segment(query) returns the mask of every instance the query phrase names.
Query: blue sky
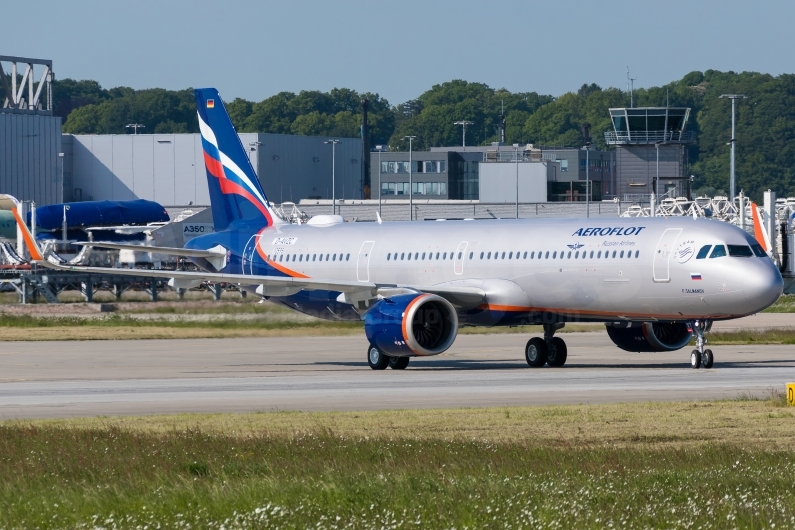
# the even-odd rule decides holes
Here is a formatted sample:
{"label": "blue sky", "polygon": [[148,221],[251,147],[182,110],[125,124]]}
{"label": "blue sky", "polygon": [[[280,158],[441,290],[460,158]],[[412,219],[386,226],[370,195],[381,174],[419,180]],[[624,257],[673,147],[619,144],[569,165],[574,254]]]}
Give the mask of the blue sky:
{"label": "blue sky", "polygon": [[279,2],[240,0],[235,2],[166,0],[36,1],[3,0],[5,16],[16,12],[15,23],[6,22],[0,35],[0,54],[52,59],[57,78],[96,79],[103,87],[170,88],[216,86],[227,101],[239,96],[258,101],[281,91],[343,87],[379,93],[394,105],[417,96],[434,84],[454,79],[482,82],[496,88],[559,95],[587,83],[625,88],[627,65],[638,88],[663,84],[694,70],[760,71],[776,75],[795,72],[795,40],[792,27],[795,16],[795,2],[789,1],[556,1],[433,1],[369,2],[350,0],[315,2],[296,0]]}

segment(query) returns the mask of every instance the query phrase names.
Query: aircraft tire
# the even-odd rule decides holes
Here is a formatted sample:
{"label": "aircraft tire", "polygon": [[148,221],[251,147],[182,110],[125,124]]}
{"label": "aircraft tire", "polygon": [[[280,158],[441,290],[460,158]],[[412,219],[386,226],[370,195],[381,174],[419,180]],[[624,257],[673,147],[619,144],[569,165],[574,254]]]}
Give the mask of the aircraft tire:
{"label": "aircraft tire", "polygon": [[710,369],[713,365],[714,360],[714,356],[712,350],[706,349],[701,357],[701,362],[704,369]]}
{"label": "aircraft tire", "polygon": [[558,337],[553,337],[548,347],[547,362],[550,367],[562,367],[565,363],[567,359],[567,347],[565,341]]}
{"label": "aircraft tire", "polygon": [[382,370],[386,369],[390,361],[390,357],[385,354],[378,348],[376,346],[370,345],[368,348],[367,356],[368,364],[372,370]]}
{"label": "aircraft tire", "polygon": [[533,337],[527,342],[525,350],[526,361],[530,367],[543,367],[547,360],[547,346],[545,341],[539,337]]}
{"label": "aircraft tire", "polygon": [[389,368],[397,370],[403,370],[409,365],[410,357],[389,357]]}
{"label": "aircraft tire", "polygon": [[690,357],[691,364],[691,368],[696,369],[700,368],[701,364],[701,355],[699,351],[694,349],[691,353],[691,359]]}

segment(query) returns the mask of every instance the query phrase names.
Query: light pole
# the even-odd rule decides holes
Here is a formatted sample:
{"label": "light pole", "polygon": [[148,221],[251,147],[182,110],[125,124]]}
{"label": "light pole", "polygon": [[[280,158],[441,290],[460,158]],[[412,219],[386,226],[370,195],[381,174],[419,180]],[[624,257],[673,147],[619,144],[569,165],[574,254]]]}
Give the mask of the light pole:
{"label": "light pole", "polygon": [[586,143],[585,147],[586,153],[586,218],[590,218],[590,191],[589,168],[589,152],[591,143],[590,141]]}
{"label": "light pole", "polygon": [[145,128],[145,125],[136,123],[126,124],[125,128],[132,128],[134,131],[134,135],[137,135],[138,129],[141,128]]}
{"label": "light pole", "polygon": [[404,139],[408,139],[410,148],[409,151],[410,158],[409,159],[409,195],[410,217],[410,221],[413,221],[413,184],[412,180],[413,172],[412,164],[413,166],[412,153],[412,140],[417,137],[412,135],[408,136],[405,136]]}
{"label": "light pole", "polygon": [[652,190],[651,213],[651,217],[656,217],[656,203],[659,196],[659,153],[660,141],[655,142],[656,154],[656,175],[654,189]]}
{"label": "light pole", "polygon": [[461,120],[459,121],[454,122],[454,125],[460,125],[463,127],[462,134],[462,145],[465,149],[466,145],[465,140],[465,136],[466,126],[474,123],[472,121],[462,120]]}
{"label": "light pole", "polygon": [[381,154],[383,147],[382,145],[377,145],[376,148],[379,154],[378,161],[378,169],[379,167],[378,176],[379,210],[379,216],[383,215],[382,214],[382,191],[381,177],[382,173],[381,168]]}
{"label": "light pole", "polygon": [[516,219],[520,218],[519,217],[519,165],[518,150],[520,144],[516,143],[512,145],[515,149],[515,154],[516,176]]}
{"label": "light pole", "polygon": [[335,149],[336,145],[341,141],[337,139],[331,139],[323,142],[326,144],[332,144],[332,215],[336,215],[335,185]]}
{"label": "light pole", "polygon": [[731,100],[732,104],[732,121],[730,159],[730,200],[732,205],[734,203],[735,191],[735,145],[736,141],[735,134],[735,100],[740,99],[748,99],[747,96],[740,94],[724,94],[718,97],[721,98],[727,98]]}

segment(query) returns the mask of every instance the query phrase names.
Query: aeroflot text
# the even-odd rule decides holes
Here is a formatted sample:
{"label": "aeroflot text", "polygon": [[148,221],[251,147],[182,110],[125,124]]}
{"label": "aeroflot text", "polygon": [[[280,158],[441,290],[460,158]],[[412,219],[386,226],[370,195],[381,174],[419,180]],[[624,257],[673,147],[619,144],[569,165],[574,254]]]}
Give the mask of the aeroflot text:
{"label": "aeroflot text", "polygon": [[588,228],[581,228],[574,232],[571,236],[622,236],[637,235],[646,227],[640,226],[642,227],[625,227],[603,228],[598,227]]}

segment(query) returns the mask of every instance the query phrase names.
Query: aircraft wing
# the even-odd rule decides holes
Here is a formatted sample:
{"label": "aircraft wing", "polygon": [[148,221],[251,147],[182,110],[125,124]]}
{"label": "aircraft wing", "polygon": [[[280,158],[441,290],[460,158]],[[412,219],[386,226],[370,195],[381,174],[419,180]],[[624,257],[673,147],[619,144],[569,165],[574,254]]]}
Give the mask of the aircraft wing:
{"label": "aircraft wing", "polygon": [[164,254],[187,257],[214,258],[221,258],[225,257],[225,251],[221,250],[207,250],[191,249],[171,247],[160,247],[140,245],[112,243],[108,242],[75,242],[72,244],[83,246],[88,246],[96,248],[103,248],[125,250],[131,250],[141,252]]}
{"label": "aircraft wing", "polygon": [[186,285],[196,285],[203,281],[236,283],[246,285],[260,285],[264,287],[264,294],[270,296],[286,296],[302,290],[324,290],[344,293],[346,300],[350,303],[356,304],[361,301],[374,299],[379,293],[388,297],[390,293],[425,292],[436,294],[445,298],[458,308],[471,308],[476,307],[485,301],[486,294],[482,289],[470,287],[438,286],[410,286],[382,285],[369,282],[359,282],[323,279],[202,272],[192,272],[165,270],[149,270],[97,267],[88,267],[59,264],[44,260],[36,260],[35,263],[45,268],[67,271],[88,271],[100,274],[158,277]]}
{"label": "aircraft wing", "polygon": [[91,267],[57,264],[44,260],[35,262],[37,265],[52,269],[76,272],[89,272],[103,274],[157,277],[167,279],[176,279],[190,281],[228,282],[249,285],[262,285],[276,287],[299,287],[306,290],[327,290],[345,292],[351,292],[377,288],[376,284],[367,282],[351,282],[335,280],[324,280],[275,276],[250,275],[204,272],[195,272],[164,270],[150,270],[101,267]]}

